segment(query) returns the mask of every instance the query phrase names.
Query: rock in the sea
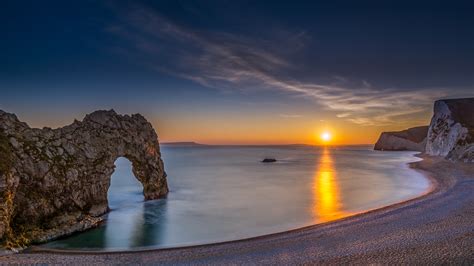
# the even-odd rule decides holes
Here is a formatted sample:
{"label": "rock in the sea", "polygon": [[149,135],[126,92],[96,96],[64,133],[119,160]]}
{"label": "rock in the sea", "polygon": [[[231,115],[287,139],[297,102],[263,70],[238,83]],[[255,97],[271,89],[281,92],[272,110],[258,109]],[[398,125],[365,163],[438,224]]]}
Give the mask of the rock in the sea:
{"label": "rock in the sea", "polygon": [[434,114],[432,118],[428,133],[426,148],[426,153],[430,155],[444,156],[448,159],[457,161],[474,162],[474,98],[465,98],[461,99],[439,100],[435,102],[434,109]]}
{"label": "rock in the sea", "polygon": [[108,211],[107,191],[110,185],[110,180],[115,167],[114,162],[119,157],[126,157],[132,162],[134,175],[143,184],[143,193],[146,200],[160,198],[167,194],[168,188],[157,136],[151,124],[141,115],[119,115],[111,111],[97,111],[86,116],[82,122],[76,121],[70,125],[56,129],[45,128],[41,129],[30,128],[26,123],[19,121],[15,115],[0,111],[0,240],[4,246],[26,245],[30,243],[44,241],[93,227],[102,220],[101,216]]}
{"label": "rock in the sea", "polygon": [[376,143],[374,148],[375,150],[396,151],[401,151],[405,150],[414,151],[424,151],[425,149],[426,139],[428,130],[428,126],[420,126],[401,131],[391,132],[383,132]]}
{"label": "rock in the sea", "polygon": [[264,163],[270,163],[278,161],[277,160],[273,158],[266,158],[261,161]]}

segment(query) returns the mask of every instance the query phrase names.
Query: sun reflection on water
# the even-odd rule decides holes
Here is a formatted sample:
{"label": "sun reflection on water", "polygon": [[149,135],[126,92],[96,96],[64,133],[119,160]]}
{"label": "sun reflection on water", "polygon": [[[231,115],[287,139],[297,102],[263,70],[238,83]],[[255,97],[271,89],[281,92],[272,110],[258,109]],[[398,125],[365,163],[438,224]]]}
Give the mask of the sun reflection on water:
{"label": "sun reflection on water", "polygon": [[336,171],[330,149],[325,147],[319,160],[317,169],[313,181],[314,204],[313,205],[314,215],[318,222],[325,222],[335,220],[349,215],[341,210],[341,198],[339,189],[339,185],[337,181]]}

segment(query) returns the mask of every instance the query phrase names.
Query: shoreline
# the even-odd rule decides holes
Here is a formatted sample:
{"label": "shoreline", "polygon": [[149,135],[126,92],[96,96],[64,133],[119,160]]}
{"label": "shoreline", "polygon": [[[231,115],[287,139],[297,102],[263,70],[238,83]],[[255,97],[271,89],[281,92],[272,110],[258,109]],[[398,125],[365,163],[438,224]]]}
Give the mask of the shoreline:
{"label": "shoreline", "polygon": [[[341,229],[350,231],[366,227],[365,230],[374,230],[369,225],[386,216],[400,216],[398,220],[410,221],[412,217],[402,212],[425,205],[430,206],[430,201],[443,199],[447,197],[447,192],[453,190],[459,181],[466,181],[465,175],[457,176],[460,170],[467,168],[468,182],[474,181],[473,166],[460,163],[454,163],[438,158],[415,155],[423,160],[407,164],[410,168],[423,172],[424,176],[429,179],[431,186],[427,192],[415,198],[383,207],[360,213],[337,220],[272,234],[237,240],[215,243],[190,246],[154,249],[147,248],[122,251],[60,250],[35,247],[29,248],[20,253],[2,257],[6,262],[19,263],[55,263],[78,259],[82,261],[91,259],[91,263],[101,261],[111,263],[134,263],[138,262],[149,263],[158,262],[179,263],[256,263],[260,262],[279,263],[309,263],[333,261],[338,262],[351,262],[374,252],[375,246],[356,256],[349,252],[335,249],[336,256],[316,256],[322,251],[317,251],[312,255],[307,252],[307,237],[311,238],[315,244],[324,244],[324,242],[331,242],[338,246],[331,234]],[[282,260],[274,256],[264,256],[268,252],[278,254],[278,250],[288,253],[285,246],[295,254]],[[470,250],[464,250],[463,256],[454,256],[464,261],[474,261]],[[472,231],[462,232],[467,235],[468,244],[474,242]],[[469,210],[473,209],[473,196],[466,198]],[[467,225],[472,226],[472,212],[463,213],[470,218]],[[413,258],[399,253],[399,257],[407,259]],[[249,261],[242,261],[242,256],[250,256]],[[359,262],[376,262],[379,260],[362,260]],[[357,245],[352,247],[348,245],[347,249],[356,249]],[[404,262],[412,260],[396,260],[396,262]],[[340,239],[341,244],[348,242]],[[434,222],[425,219],[425,223]],[[356,237],[355,242],[361,242]],[[378,238],[372,240],[378,243]],[[260,248],[261,254],[256,253]],[[430,254],[439,256],[444,254]],[[349,235],[344,238],[353,238]],[[437,212],[443,212],[442,208]],[[443,164],[442,168],[437,166]],[[397,231],[402,231],[402,227]],[[318,237],[314,239],[310,236]]]}
{"label": "shoreline", "polygon": [[[42,247],[41,244],[28,247],[22,252],[42,252],[68,254],[101,254],[124,253],[129,253],[151,251],[170,250],[201,247],[229,244],[245,241],[250,241],[273,236],[295,232],[306,229],[313,228],[317,226],[324,226],[328,224],[342,221],[358,215],[366,215],[370,213],[388,208],[394,207],[399,204],[408,203],[411,201],[424,197],[433,192],[437,189],[438,183],[435,178],[431,177],[428,172],[417,169],[414,165],[412,165],[420,161],[418,161],[405,163],[411,169],[420,172],[429,183],[429,187],[424,191],[414,197],[403,200],[392,204],[356,212],[344,217],[335,220],[302,226],[283,231],[243,238],[210,243],[183,245],[156,247],[141,247],[125,249],[118,248],[116,249],[111,248],[105,249],[84,248],[70,249],[54,248]],[[422,159],[421,154],[417,153],[412,156]]]}

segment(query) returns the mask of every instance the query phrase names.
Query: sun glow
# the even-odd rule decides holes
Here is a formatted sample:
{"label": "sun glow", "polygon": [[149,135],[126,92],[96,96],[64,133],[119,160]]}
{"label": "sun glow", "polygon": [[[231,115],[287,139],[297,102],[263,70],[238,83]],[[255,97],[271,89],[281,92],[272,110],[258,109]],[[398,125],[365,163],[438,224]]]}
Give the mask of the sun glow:
{"label": "sun glow", "polygon": [[322,141],[325,142],[329,142],[331,140],[331,136],[330,132],[325,131],[325,132],[322,133],[321,136],[320,135]]}

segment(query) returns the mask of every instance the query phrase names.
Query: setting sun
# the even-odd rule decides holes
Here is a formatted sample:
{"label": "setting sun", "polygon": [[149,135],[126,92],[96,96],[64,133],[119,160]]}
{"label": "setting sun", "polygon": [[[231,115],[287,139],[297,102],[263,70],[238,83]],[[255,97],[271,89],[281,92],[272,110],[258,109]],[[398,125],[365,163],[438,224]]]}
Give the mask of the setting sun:
{"label": "setting sun", "polygon": [[323,132],[321,135],[321,137],[322,141],[327,142],[331,140],[331,134],[328,132]]}

